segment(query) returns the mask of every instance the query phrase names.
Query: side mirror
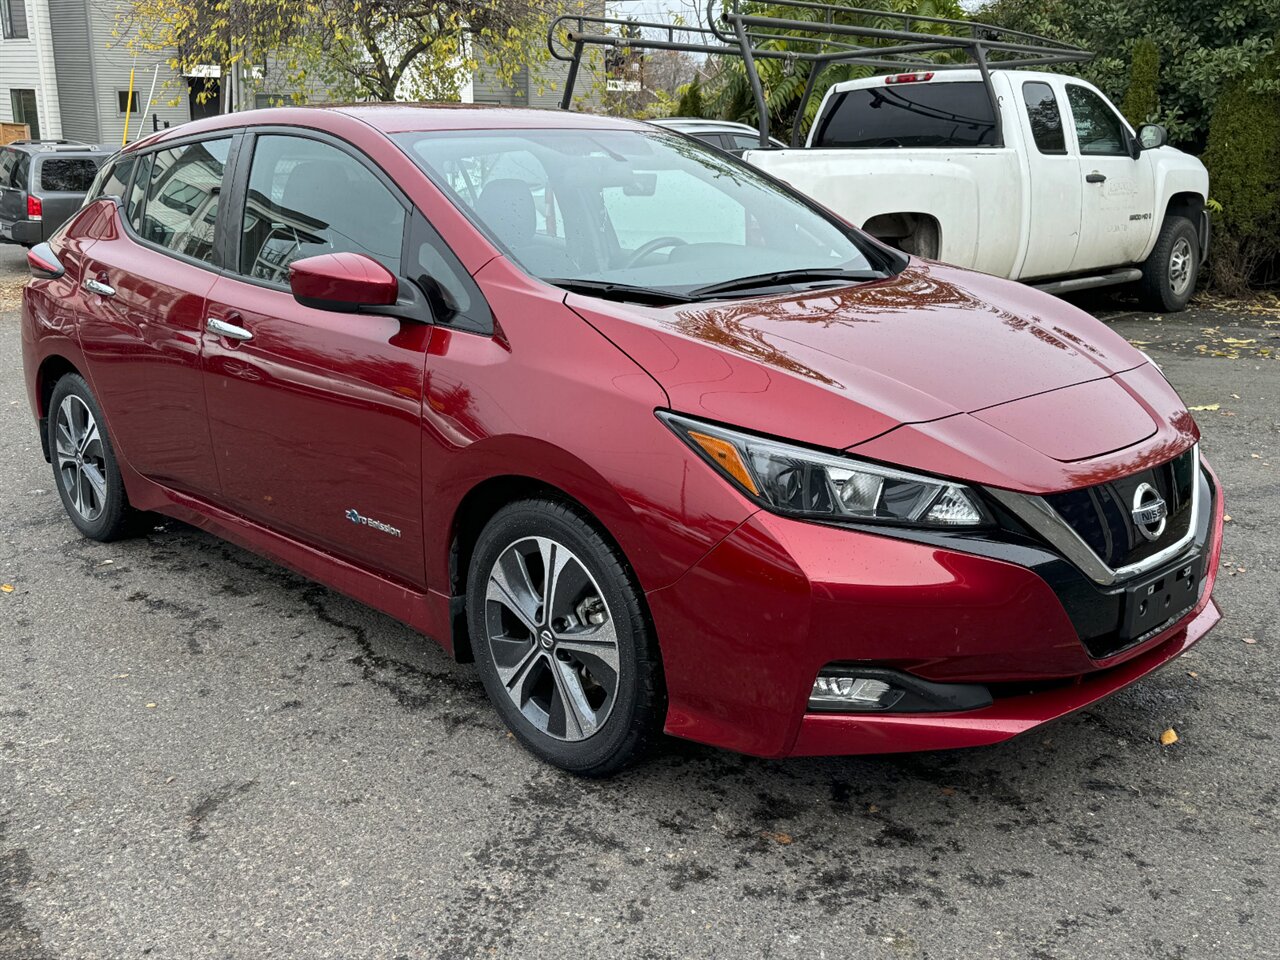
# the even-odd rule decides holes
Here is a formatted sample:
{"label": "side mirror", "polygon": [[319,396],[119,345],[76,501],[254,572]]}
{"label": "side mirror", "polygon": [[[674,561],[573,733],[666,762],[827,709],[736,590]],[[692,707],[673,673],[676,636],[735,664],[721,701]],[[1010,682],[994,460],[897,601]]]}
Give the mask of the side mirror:
{"label": "side mirror", "polygon": [[1168,141],[1167,129],[1161,124],[1145,124],[1139,128],[1137,137],[1141,150],[1152,150],[1166,145]]}
{"label": "side mirror", "polygon": [[300,259],[290,264],[289,273],[291,293],[300,304],[318,309],[342,312],[356,312],[363,307],[387,307],[396,304],[399,284],[395,276],[381,264],[367,255],[349,252],[339,252]]}

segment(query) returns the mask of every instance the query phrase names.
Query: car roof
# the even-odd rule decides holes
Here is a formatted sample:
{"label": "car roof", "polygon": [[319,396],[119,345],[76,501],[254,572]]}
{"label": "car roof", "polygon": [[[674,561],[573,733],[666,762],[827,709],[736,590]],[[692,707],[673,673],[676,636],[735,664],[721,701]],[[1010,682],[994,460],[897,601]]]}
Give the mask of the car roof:
{"label": "car roof", "polygon": [[342,103],[264,108],[214,116],[193,121],[148,136],[125,147],[126,152],[171,140],[214,131],[252,126],[277,125],[321,129],[330,129],[338,118],[357,120],[386,135],[408,132],[480,130],[565,129],[648,129],[647,125],[637,121],[568,111],[455,103]]}

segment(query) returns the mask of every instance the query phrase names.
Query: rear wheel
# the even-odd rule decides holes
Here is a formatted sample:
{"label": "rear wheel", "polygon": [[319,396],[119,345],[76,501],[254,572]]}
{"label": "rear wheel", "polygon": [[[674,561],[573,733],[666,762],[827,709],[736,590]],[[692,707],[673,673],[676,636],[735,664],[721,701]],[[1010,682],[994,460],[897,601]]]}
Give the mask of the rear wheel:
{"label": "rear wheel", "polygon": [[532,753],[570,772],[592,776],[610,775],[641,754],[657,734],[662,717],[658,650],[641,604],[640,593],[622,559],[584,515],[566,504],[536,499],[509,505],[495,515],[477,541],[468,577],[468,623],[477,665],[490,698],[510,730]]}
{"label": "rear wheel", "polygon": [[1200,266],[1200,251],[1199,236],[1193,223],[1184,217],[1168,216],[1165,220],[1156,244],[1151,254],[1142,266],[1143,277],[1137,284],[1140,302],[1144,308],[1158,312],[1176,312],[1184,310],[1194,291]]}
{"label": "rear wheel", "polygon": [[68,516],[83,535],[94,540],[111,541],[127,534],[132,516],[111,442],[101,410],[86,382],[78,374],[69,374],[58,380],[51,397],[47,420],[48,440],[56,486]]}

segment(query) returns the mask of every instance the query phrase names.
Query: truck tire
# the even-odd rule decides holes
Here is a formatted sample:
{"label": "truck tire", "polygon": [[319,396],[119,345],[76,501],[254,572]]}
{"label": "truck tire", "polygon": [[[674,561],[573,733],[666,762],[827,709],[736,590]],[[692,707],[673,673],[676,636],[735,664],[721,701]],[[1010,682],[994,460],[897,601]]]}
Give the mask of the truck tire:
{"label": "truck tire", "polygon": [[1190,220],[1179,216],[1167,216],[1154,249],[1142,266],[1142,279],[1137,282],[1137,290],[1141,307],[1155,312],[1178,312],[1185,309],[1195,288],[1200,266],[1200,242],[1196,228]]}

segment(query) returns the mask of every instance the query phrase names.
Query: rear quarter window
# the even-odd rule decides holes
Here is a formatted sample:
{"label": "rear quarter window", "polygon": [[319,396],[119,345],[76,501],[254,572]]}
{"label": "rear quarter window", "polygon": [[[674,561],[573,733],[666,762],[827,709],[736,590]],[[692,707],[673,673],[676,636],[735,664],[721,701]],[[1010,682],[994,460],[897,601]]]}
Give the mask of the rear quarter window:
{"label": "rear quarter window", "polygon": [[96,176],[98,168],[98,161],[92,158],[49,157],[44,159],[40,165],[39,184],[42,192],[63,192],[84,193],[88,191]]}
{"label": "rear quarter window", "polygon": [[831,105],[820,120],[813,145],[818,148],[979,147],[995,145],[996,122],[991,98],[982,82],[890,83],[833,94]]}

